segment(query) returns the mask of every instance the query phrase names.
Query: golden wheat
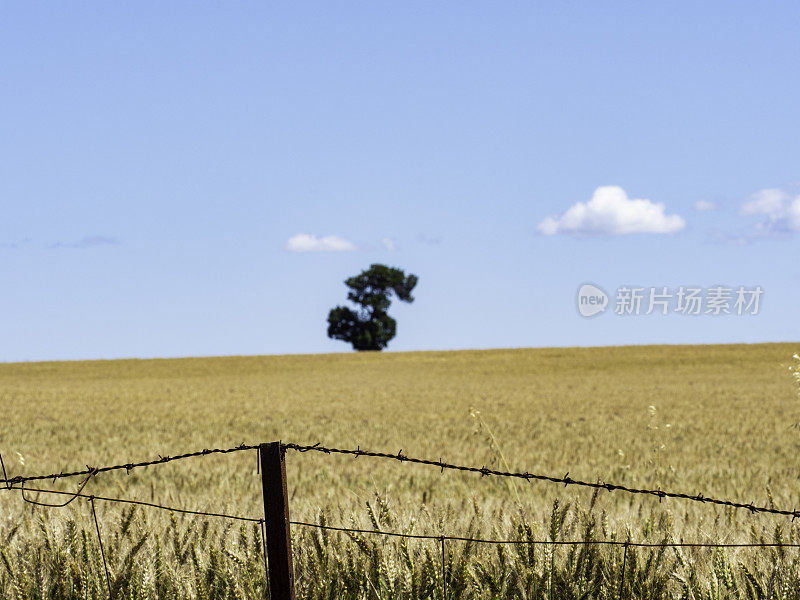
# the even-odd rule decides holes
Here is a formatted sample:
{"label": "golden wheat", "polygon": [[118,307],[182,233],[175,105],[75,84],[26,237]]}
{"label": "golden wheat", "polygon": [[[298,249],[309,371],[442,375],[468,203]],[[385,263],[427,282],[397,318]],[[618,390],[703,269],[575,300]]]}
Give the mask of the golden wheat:
{"label": "golden wheat", "polygon": [[[57,471],[179,453],[187,450],[277,440],[390,451],[472,465],[483,465],[689,492],[789,508],[800,507],[796,458],[800,442],[800,404],[789,368],[797,345],[764,345],[590,348],[108,361],[0,365],[0,448],[11,476]],[[518,536],[527,526],[539,539],[547,539],[555,501],[562,506],[560,538],[585,537],[592,522],[593,537],[699,541],[795,540],[800,536],[790,520],[680,502],[568,489],[543,483],[512,483],[386,461],[291,453],[287,456],[292,518],[371,528],[376,495],[393,527],[420,533]],[[135,516],[98,503],[103,531],[109,536],[114,574],[130,598],[135,581],[143,597],[162,589],[155,597],[256,597],[264,592],[257,534],[218,524],[138,510]],[[435,549],[413,541],[411,552],[398,544],[295,529],[299,579],[307,597],[425,597],[438,592]],[[259,517],[262,510],[255,452],[193,459],[133,472],[100,475],[88,484],[88,493],[156,501],[187,508],[215,510]],[[10,585],[30,556],[47,556],[47,548],[68,547],[74,560],[83,530],[89,538],[81,565],[97,564],[84,501],[60,510],[25,507],[16,491],[0,494],[0,537],[8,566],[0,565],[0,591]],[[589,589],[598,597],[614,593],[618,551],[601,549],[591,557],[559,553],[529,596],[578,597]],[[538,570],[507,567],[528,564],[518,551],[453,547],[452,582],[451,597],[481,597],[476,590],[522,589],[524,580],[507,581],[507,572],[535,574]],[[687,563],[703,570],[696,590],[747,590],[747,568],[758,585],[789,585],[789,575],[772,576],[775,551],[696,552]],[[672,568],[687,558],[673,552],[661,568],[648,567],[654,587],[645,593],[681,595],[695,570]],[[105,596],[96,568],[83,589]],[[144,535],[148,560],[126,558]],[[331,577],[357,586],[348,592],[324,587]],[[196,579],[210,567],[221,579],[212,585]],[[569,574],[589,560],[598,573]],[[67,570],[67,563],[50,558],[47,563]],[[118,534],[127,517],[131,520],[125,535]],[[366,556],[376,563],[360,571]],[[61,482],[58,489],[74,489],[73,483]],[[17,597],[35,597],[21,588]],[[159,568],[149,559],[159,552]]]}

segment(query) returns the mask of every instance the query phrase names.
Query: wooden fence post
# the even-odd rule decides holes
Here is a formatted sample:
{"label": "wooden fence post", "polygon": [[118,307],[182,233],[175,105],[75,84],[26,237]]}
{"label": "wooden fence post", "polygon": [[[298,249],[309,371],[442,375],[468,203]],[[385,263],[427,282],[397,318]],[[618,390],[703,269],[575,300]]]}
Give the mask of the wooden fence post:
{"label": "wooden fence post", "polygon": [[259,445],[266,534],[266,550],[269,568],[269,583],[271,600],[295,600],[292,554],[284,452],[279,441]]}

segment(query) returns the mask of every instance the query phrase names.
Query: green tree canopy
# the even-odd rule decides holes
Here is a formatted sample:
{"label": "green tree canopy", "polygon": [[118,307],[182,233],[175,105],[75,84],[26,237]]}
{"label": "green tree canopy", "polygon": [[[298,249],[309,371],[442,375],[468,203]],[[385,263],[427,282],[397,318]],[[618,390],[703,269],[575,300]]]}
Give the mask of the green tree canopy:
{"label": "green tree canopy", "polygon": [[369,268],[358,275],[347,279],[344,283],[350,289],[346,298],[357,305],[356,311],[343,305],[333,308],[328,315],[328,337],[345,341],[352,344],[354,350],[382,350],[396,334],[396,321],[387,314],[391,301],[392,292],[400,301],[413,302],[412,292],[418,281],[417,276],[412,274],[407,275],[400,269],[390,267],[380,264],[372,264]]}

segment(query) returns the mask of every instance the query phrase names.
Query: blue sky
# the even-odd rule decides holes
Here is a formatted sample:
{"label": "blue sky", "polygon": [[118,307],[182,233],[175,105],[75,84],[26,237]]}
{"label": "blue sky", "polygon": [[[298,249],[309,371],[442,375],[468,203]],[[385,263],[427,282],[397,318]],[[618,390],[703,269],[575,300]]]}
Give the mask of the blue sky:
{"label": "blue sky", "polygon": [[[0,311],[0,361],[348,351],[347,345],[325,338],[326,312],[346,297],[342,280],[376,261],[395,265],[420,275],[415,304],[392,307],[400,327],[390,350],[665,343],[788,341],[800,340],[800,108],[800,6],[796,3],[496,3],[474,2],[214,3],[32,4],[7,6],[0,24]],[[590,281],[612,296],[620,286],[762,286],[758,315],[615,315],[612,308],[588,320],[576,311],[576,290]]]}

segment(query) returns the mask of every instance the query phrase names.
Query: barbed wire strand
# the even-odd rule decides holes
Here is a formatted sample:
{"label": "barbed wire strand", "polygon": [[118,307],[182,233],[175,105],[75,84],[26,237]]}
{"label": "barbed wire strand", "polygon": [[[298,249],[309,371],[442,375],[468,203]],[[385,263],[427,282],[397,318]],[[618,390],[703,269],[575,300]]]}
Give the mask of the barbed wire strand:
{"label": "barbed wire strand", "polygon": [[621,491],[632,494],[652,495],[662,500],[666,498],[679,499],[749,510],[754,513],[764,513],[790,516],[794,519],[800,516],[800,510],[789,510],[760,506],[753,504],[707,497],[700,493],[694,495],[678,492],[671,492],[655,489],[634,488],[619,484],[614,484],[602,481],[591,482],[570,478],[568,473],[562,477],[524,472],[510,472],[482,467],[462,466],[438,460],[420,459],[402,455],[402,448],[397,454],[365,451],[358,448],[354,450],[324,447],[318,444],[307,446],[295,444],[284,444],[284,448],[301,452],[313,451],[328,454],[338,454],[351,455],[357,458],[363,456],[439,467],[442,473],[445,469],[476,473],[482,476],[492,476],[516,478],[528,481],[545,481],[553,483],[583,487],[610,491]]}
{"label": "barbed wire strand", "polygon": [[107,586],[108,586],[109,600],[112,598],[112,591],[109,573],[101,535],[98,521],[95,509],[94,497],[90,496],[89,498],[91,509],[98,538],[99,545],[105,571]]}
{"label": "barbed wire strand", "polygon": [[120,470],[130,471],[137,468],[159,465],[179,460],[196,457],[204,457],[214,454],[227,454],[247,450],[257,449],[259,445],[247,445],[243,443],[234,447],[223,449],[218,448],[210,449],[204,449],[172,456],[160,456],[156,459],[137,462],[131,462],[100,467],[92,467],[88,465],[86,469],[69,472],[52,473],[47,475],[19,476],[8,478],[4,471],[3,483],[7,486],[30,481],[53,480],[54,482],[59,479],[85,475],[95,472],[96,474]]}
{"label": "barbed wire strand", "polygon": [[[356,458],[364,456],[438,467],[443,473],[445,469],[479,474],[483,476],[509,477],[531,481],[544,481],[553,483],[611,491],[620,491],[633,494],[656,496],[660,501],[666,498],[678,499],[748,510],[753,513],[772,514],[792,517],[793,520],[800,516],[800,510],[779,509],[774,507],[759,506],[752,502],[748,503],[707,497],[703,493],[692,494],[665,491],[658,489],[635,488],[623,485],[600,481],[594,482],[571,478],[568,472],[562,477],[524,472],[512,472],[480,467],[458,465],[441,460],[433,460],[410,457],[402,454],[402,449],[396,454],[385,452],[364,451],[360,449],[343,449],[323,446],[318,443],[313,445],[301,445],[293,443],[281,443],[282,450],[294,450],[302,453],[311,451],[320,453],[350,455]],[[161,456],[153,460],[98,467],[91,467],[87,465],[87,469],[64,473],[55,473],[47,475],[5,477],[4,482],[7,487],[30,481],[51,480],[82,475],[95,474],[125,469],[127,473],[136,468],[151,466],[188,458],[231,453],[240,451],[257,449],[260,445],[247,445],[243,443],[238,446],[226,449],[205,449],[173,456]]]}

